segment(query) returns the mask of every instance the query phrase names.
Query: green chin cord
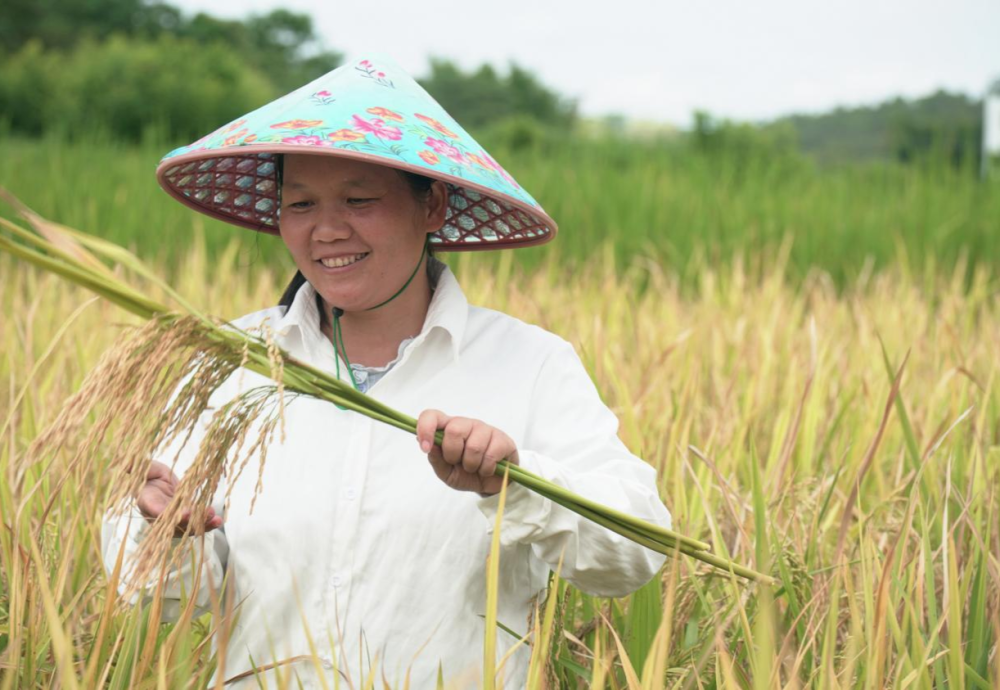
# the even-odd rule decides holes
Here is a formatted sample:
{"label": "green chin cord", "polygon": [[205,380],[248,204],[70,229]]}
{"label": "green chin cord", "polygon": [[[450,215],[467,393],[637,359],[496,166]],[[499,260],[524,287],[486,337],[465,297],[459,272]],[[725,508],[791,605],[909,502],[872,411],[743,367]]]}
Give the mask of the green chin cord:
{"label": "green chin cord", "polygon": [[[341,356],[346,364],[351,381],[355,389],[359,390],[344,344],[340,319],[344,312],[340,307],[333,307],[331,311],[333,318],[332,332],[336,358],[336,377],[340,379],[340,362]],[[389,298],[378,304],[364,310],[370,311],[381,307],[398,297],[410,284],[418,272],[425,258],[430,240],[429,234],[425,241],[421,255],[415,268],[405,283]],[[342,410],[348,409],[337,405]]]}

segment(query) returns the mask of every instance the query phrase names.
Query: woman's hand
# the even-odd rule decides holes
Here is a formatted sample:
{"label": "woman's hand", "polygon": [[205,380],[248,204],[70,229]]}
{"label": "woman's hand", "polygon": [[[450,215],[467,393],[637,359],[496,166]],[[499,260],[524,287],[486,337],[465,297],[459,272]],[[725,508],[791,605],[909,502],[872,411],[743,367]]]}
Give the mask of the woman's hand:
{"label": "woman's hand", "polygon": [[[156,520],[165,510],[172,499],[179,481],[168,465],[158,462],[152,461],[148,470],[145,484],[139,492],[136,501],[138,507],[143,516],[150,521]],[[208,507],[205,515],[203,532],[208,532],[221,526],[223,522],[222,517],[217,515],[212,507]],[[189,510],[183,513],[174,533],[177,537],[184,535],[188,528],[191,514]]]}
{"label": "woman's hand", "polygon": [[[505,459],[514,466],[518,464],[517,449],[512,439],[505,433],[479,420],[463,417],[451,417],[438,410],[428,409],[420,414],[417,424],[417,439],[422,451],[428,454],[428,458],[437,476],[449,486],[457,490],[478,492],[482,495],[492,495],[500,492],[503,477],[494,474],[498,461]],[[444,437],[441,446],[435,445],[434,436],[438,429],[443,429]]]}

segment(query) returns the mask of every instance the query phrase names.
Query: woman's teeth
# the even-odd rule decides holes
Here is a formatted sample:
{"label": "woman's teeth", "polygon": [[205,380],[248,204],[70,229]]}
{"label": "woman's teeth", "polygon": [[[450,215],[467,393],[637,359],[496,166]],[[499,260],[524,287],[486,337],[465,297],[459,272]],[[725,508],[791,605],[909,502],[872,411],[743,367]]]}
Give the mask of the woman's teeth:
{"label": "woman's teeth", "polygon": [[356,262],[365,257],[368,253],[361,253],[351,256],[322,259],[320,261],[324,266],[333,268],[346,266]]}

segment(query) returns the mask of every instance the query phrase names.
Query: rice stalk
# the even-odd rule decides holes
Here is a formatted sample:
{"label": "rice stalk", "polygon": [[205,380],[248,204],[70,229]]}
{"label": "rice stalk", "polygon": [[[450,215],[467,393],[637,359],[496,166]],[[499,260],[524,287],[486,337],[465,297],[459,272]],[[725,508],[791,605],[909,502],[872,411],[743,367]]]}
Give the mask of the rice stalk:
{"label": "rice stalk", "polygon": [[[279,422],[284,430],[285,393],[314,396],[415,434],[416,420],[363,394],[329,374],[296,359],[280,349],[267,329],[262,335],[247,332],[203,314],[181,303],[182,312],[174,311],[118,279],[89,249],[150,279],[154,273],[126,249],[46,221],[13,200],[22,215],[36,231],[37,236],[6,220],[2,225],[37,250],[0,235],[0,249],[83,286],[147,320],[108,351],[52,423],[32,445],[27,457],[34,461],[43,454],[69,449],[73,454],[71,467],[98,452],[107,452],[113,474],[108,502],[121,515],[145,482],[146,460],[182,435],[189,439],[215,390],[238,370],[246,369],[273,380],[276,384],[249,389],[216,410],[189,470],[184,474],[167,509],[152,525],[129,580],[130,591],[149,581],[156,566],[168,557],[175,526],[186,512],[190,514],[189,525],[200,525],[223,474],[239,476],[251,455],[259,454],[260,467],[254,497],[262,489],[260,479],[267,449]],[[733,575],[770,583],[774,579],[709,552],[709,545],[595,503],[502,460],[495,471],[531,490],[646,547],[668,555],[676,550]],[[82,440],[72,443],[91,414],[96,419]],[[259,420],[261,429],[244,452],[249,431]]]}

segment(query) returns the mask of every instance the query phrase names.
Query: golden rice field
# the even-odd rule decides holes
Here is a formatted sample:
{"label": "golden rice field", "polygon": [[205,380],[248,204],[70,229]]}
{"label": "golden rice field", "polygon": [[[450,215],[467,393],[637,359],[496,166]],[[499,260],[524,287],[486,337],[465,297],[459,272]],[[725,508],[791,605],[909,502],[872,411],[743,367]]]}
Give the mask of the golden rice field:
{"label": "golden rice field", "polygon": [[[571,339],[608,402],[620,417],[622,440],[659,470],[661,492],[678,530],[781,580],[780,586],[759,586],[708,574],[687,558],[669,559],[661,576],[626,600],[597,599],[555,582],[529,637],[535,669],[531,687],[656,688],[996,688],[1000,684],[1000,294],[988,267],[917,279],[902,270],[864,273],[842,288],[818,271],[791,286],[780,255],[684,267],[692,282],[642,257],[617,270],[610,250],[573,267],[550,260],[524,272],[513,252],[486,266],[469,256],[448,257],[472,303],[498,308]],[[160,626],[150,608],[121,610],[100,561],[100,519],[108,489],[102,456],[71,465],[67,455],[29,462],[26,449],[132,317],[76,288],[0,256],[0,521],[0,688],[182,688],[206,686],[215,664],[208,639],[215,633],[210,616]],[[216,260],[196,243],[176,270],[175,288],[210,312],[228,319],[275,303],[288,277],[269,266],[240,266],[236,246]],[[351,680],[354,688],[383,687],[376,674]]]}

